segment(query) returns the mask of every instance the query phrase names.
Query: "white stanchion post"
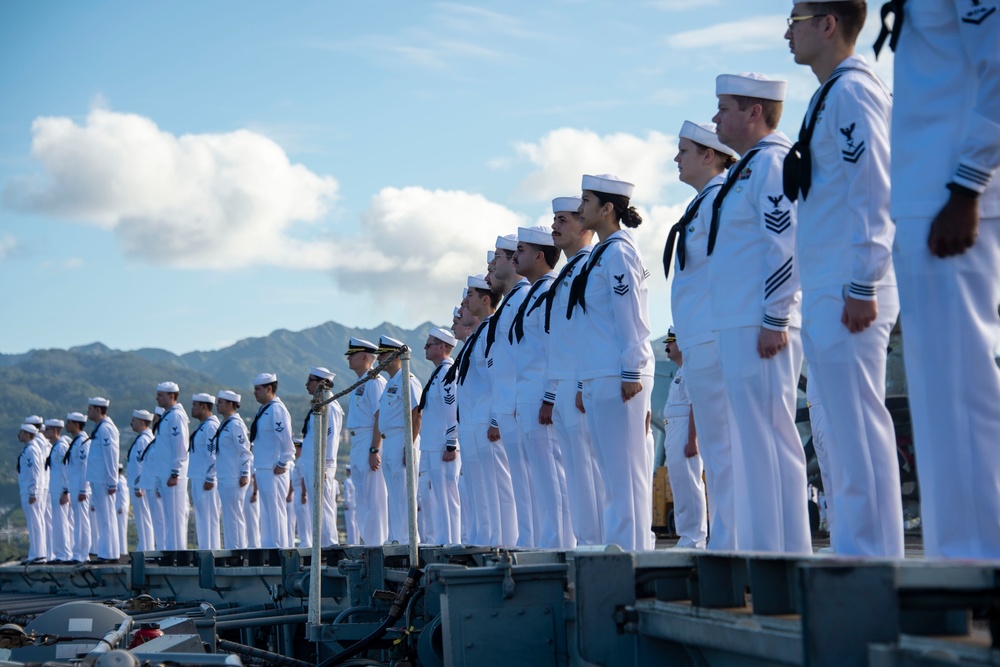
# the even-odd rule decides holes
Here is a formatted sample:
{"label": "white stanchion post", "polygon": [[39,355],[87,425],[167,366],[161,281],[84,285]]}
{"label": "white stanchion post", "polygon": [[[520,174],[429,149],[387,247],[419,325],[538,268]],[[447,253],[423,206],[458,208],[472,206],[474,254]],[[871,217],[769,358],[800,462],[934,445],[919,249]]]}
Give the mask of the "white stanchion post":
{"label": "white stanchion post", "polygon": [[404,347],[401,357],[402,363],[401,371],[402,375],[401,384],[402,388],[405,456],[406,462],[406,485],[408,508],[409,550],[410,567],[419,567],[418,555],[417,500],[417,476],[418,472],[415,466],[412,423],[412,407],[410,389],[410,355],[408,347]]}
{"label": "white stanchion post", "polygon": [[[308,615],[308,625],[317,626],[321,623],[321,582],[323,497],[326,453],[327,410],[325,405],[320,411],[312,413],[313,455],[313,480],[310,503],[312,522],[312,539]],[[329,389],[324,388],[320,393],[320,402],[329,401],[333,395]]]}

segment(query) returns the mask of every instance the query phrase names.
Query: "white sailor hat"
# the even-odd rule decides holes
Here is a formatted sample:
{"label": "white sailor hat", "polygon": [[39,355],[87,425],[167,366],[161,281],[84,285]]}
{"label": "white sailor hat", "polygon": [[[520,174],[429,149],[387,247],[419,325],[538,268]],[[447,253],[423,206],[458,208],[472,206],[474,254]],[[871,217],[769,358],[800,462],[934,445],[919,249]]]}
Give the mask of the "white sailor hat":
{"label": "white sailor hat", "polygon": [[24,419],[23,423],[32,425],[37,426],[41,426],[43,423],[43,417],[36,415],[30,415]]}
{"label": "white sailor hat", "polygon": [[110,401],[103,397],[93,397],[88,399],[88,406],[109,407]]}
{"label": "white sailor hat", "polygon": [[53,419],[48,419],[44,421],[44,427],[65,428],[65,422],[60,419],[51,418]]}
{"label": "white sailor hat", "polygon": [[32,435],[38,435],[38,430],[35,425],[24,423],[20,425],[20,430],[28,433]]}
{"label": "white sailor hat", "polygon": [[738,74],[723,74],[718,76],[716,82],[716,95],[733,95],[758,98],[777,101],[784,101],[787,85],[786,80],[772,79],[762,74],[754,72]]}
{"label": "white sailor hat", "polygon": [[518,241],[528,243],[539,246],[554,246],[551,226],[545,225],[538,225],[530,227],[518,227]]}
{"label": "white sailor hat", "polygon": [[253,381],[253,386],[257,386],[269,384],[277,382],[277,378],[276,374],[270,373],[259,373]]}
{"label": "white sailor hat", "polygon": [[66,421],[70,421],[79,423],[84,424],[87,422],[87,417],[83,414],[79,412],[71,412],[66,414]]}
{"label": "white sailor hat", "polygon": [[303,438],[300,436],[296,436],[292,438],[293,444],[293,445],[297,447],[301,447],[303,442]]}
{"label": "white sailor hat", "polygon": [[457,345],[457,340],[451,332],[445,329],[436,326],[429,331],[429,335],[452,346]]}
{"label": "white sailor hat", "polygon": [[662,342],[667,343],[676,342],[676,335],[674,327],[670,326],[668,330],[668,333],[666,337]]}
{"label": "white sailor hat", "polygon": [[349,472],[351,471],[351,464],[347,464],[345,467],[345,470]]}
{"label": "white sailor hat", "polygon": [[234,392],[230,390],[220,390],[217,395],[217,398],[228,401],[234,403],[241,403],[241,395]]}
{"label": "white sailor hat", "polygon": [[738,157],[738,153],[720,141],[716,132],[716,125],[713,123],[696,123],[685,120],[679,133],[679,137],[688,139],[694,142],[713,149],[717,152],[734,157]]}
{"label": "white sailor hat", "polygon": [[469,288],[474,288],[482,290],[492,291],[483,274],[479,274],[477,275],[468,277],[467,284]]}
{"label": "white sailor hat", "polygon": [[582,190],[623,196],[627,198],[631,198],[635,185],[622,180],[617,176],[609,174],[602,174],[600,175],[584,175],[582,178]]}
{"label": "white sailor hat", "polygon": [[215,397],[207,393],[197,393],[192,395],[191,400],[195,402],[198,402],[211,404],[215,405]]}
{"label": "white sailor hat", "polygon": [[395,351],[403,347],[404,343],[396,339],[384,335],[379,338],[378,354]]}
{"label": "white sailor hat", "polygon": [[324,367],[311,367],[309,371],[309,375],[317,377],[323,379],[332,381],[335,377],[336,374]]}
{"label": "white sailor hat", "polygon": [[495,258],[495,250],[490,250],[488,251],[487,252],[487,262],[488,264],[492,262]]}
{"label": "white sailor hat", "polygon": [[139,419],[143,421],[151,422],[153,419],[153,414],[146,410],[142,409],[143,410],[133,410],[132,417]]}
{"label": "white sailor hat", "polygon": [[500,250],[516,251],[517,247],[517,234],[510,234],[508,235],[498,236],[496,240],[496,248]]}
{"label": "white sailor hat", "polygon": [[453,310],[453,318],[457,318],[460,317],[461,311],[460,307],[455,307]]}
{"label": "white sailor hat", "polygon": [[162,407],[157,406],[154,410],[154,414],[162,417],[165,413],[165,409]]}
{"label": "white sailor hat", "polygon": [[164,381],[166,382],[161,382],[157,385],[156,390],[158,392],[179,393],[179,387],[176,382],[168,381]]}
{"label": "white sailor hat", "polygon": [[363,339],[351,337],[349,341],[349,346],[345,355],[348,355],[359,352],[366,352],[373,353],[377,352],[377,347],[375,344]]}
{"label": "white sailor hat", "polygon": [[552,210],[553,214],[569,211],[570,212],[577,212],[582,203],[581,199],[577,197],[558,197],[552,200]]}

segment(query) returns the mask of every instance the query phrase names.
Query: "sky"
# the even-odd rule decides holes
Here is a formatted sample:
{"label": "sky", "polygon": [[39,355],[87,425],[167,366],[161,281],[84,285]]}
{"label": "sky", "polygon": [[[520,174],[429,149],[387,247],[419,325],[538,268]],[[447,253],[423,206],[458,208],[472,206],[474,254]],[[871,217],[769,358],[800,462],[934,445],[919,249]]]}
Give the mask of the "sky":
{"label": "sky", "polygon": [[[466,3],[374,0],[347,2],[75,2],[0,2],[0,283],[7,286],[0,302],[0,354],[101,342],[117,349],[211,350],[279,329],[300,330],[332,320],[348,326],[449,324],[468,274],[481,273],[497,235],[551,221],[551,198],[578,195],[582,173],[611,173],[636,184],[633,200],[646,220],[635,235],[650,272],[650,320],[656,336],[673,321],[661,261],[666,234],[694,193],[675,174],[676,135],[684,120],[707,121],[715,114],[714,80],[717,74],[756,71],[790,81],[781,130],[794,138],[816,81],[810,70],[794,64],[783,36],[790,0],[544,0]],[[872,3],[858,50],[871,60],[879,3]],[[891,53],[883,53],[876,70],[891,85]]]}

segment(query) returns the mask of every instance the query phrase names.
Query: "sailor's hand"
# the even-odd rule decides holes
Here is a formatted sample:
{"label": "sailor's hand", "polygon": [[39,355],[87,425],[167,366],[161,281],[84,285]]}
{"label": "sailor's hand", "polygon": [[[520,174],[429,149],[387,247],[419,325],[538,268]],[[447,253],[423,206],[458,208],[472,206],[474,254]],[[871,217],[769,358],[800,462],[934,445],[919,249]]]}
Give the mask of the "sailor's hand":
{"label": "sailor's hand", "polygon": [[369,454],[369,466],[372,471],[377,471],[381,466],[381,451]]}
{"label": "sailor's hand", "polygon": [[442,456],[442,462],[451,462],[456,460],[457,456],[457,450],[451,451],[446,450]]}
{"label": "sailor's hand", "polygon": [[207,481],[203,483],[203,490],[208,491],[212,490],[215,486],[214,482]]}
{"label": "sailor's hand", "polygon": [[787,331],[776,331],[762,327],[761,328],[758,341],[758,352],[761,358],[767,359],[772,358],[788,345],[789,339]]}
{"label": "sailor's hand", "polygon": [[543,425],[551,425],[553,422],[552,418],[553,410],[553,405],[543,401],[539,410],[539,423]]}
{"label": "sailor's hand", "polygon": [[641,392],[643,387],[641,382],[631,382],[623,381],[621,385],[621,390],[623,401],[624,402],[629,400]]}
{"label": "sailor's hand", "polygon": [[239,481],[239,485],[241,488],[246,487],[249,483],[249,477],[247,476],[241,476]]}
{"label": "sailor's hand", "polygon": [[576,408],[582,413],[586,413],[582,397],[582,391],[578,391],[576,395],[575,402]]}
{"label": "sailor's hand", "polygon": [[488,440],[491,442],[498,442],[501,438],[501,433],[498,427],[490,426],[487,433]]}
{"label": "sailor's hand", "polygon": [[846,299],[841,320],[843,325],[852,333],[857,333],[862,331],[869,327],[875,320],[878,314],[878,306],[875,300],[870,301],[858,299],[848,296]]}
{"label": "sailor's hand", "polygon": [[273,473],[276,475],[280,475],[284,474],[287,470],[288,469],[279,465],[275,465],[273,469]]}
{"label": "sailor's hand", "polygon": [[931,254],[941,258],[962,254],[977,241],[980,214],[978,197],[952,192],[947,202],[931,223],[928,244]]}

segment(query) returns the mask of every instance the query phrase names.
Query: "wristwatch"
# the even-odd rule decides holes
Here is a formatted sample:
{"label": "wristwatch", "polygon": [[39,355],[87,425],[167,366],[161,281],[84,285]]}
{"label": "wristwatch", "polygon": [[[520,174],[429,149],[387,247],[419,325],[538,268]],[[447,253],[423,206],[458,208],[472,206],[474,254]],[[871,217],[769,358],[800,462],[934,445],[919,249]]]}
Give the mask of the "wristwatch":
{"label": "wristwatch", "polygon": [[380,451],[380,449],[375,447],[371,447],[370,446],[369,451],[371,454],[378,454]]}

